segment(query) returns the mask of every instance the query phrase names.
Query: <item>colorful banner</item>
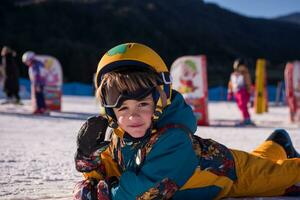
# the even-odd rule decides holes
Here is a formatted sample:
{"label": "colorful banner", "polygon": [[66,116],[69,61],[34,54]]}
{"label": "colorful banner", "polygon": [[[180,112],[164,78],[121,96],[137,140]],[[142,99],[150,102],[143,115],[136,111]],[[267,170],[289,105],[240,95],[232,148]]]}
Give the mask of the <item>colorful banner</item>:
{"label": "colorful banner", "polygon": [[44,66],[46,70],[47,75],[46,76],[46,84],[44,89],[45,91],[45,98],[46,104],[48,109],[54,111],[61,111],[61,99],[62,93],[63,75],[61,65],[59,61],[55,58],[51,56],[45,55],[36,55],[36,58],[44,63]]}
{"label": "colorful banner", "polygon": [[208,96],[207,80],[206,63],[206,56],[202,55],[200,56],[184,56],[179,58],[172,64],[170,72],[173,79],[172,85],[174,89],[180,92],[183,96],[185,100],[192,108],[195,115],[197,119],[197,125],[209,125],[208,118],[208,110],[207,106]]}
{"label": "colorful banner", "polygon": [[293,122],[300,122],[300,61],[297,61],[293,62],[288,62],[286,65],[284,75],[285,80],[286,96],[287,101],[290,111],[290,120]]}

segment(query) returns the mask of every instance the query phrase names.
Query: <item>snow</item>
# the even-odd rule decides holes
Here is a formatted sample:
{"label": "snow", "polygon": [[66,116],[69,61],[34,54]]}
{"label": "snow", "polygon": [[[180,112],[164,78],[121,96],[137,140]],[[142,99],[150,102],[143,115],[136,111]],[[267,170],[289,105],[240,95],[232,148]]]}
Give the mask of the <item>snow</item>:
{"label": "snow", "polygon": [[[55,199],[64,200],[71,199],[72,190],[75,183],[81,179],[81,174],[75,171],[73,159],[76,145],[76,136],[79,129],[82,124],[87,117],[98,113],[100,109],[96,101],[93,97],[74,96],[63,96],[63,113],[54,112],[49,116],[34,116],[29,114],[31,109],[29,100],[24,100],[24,106],[0,105],[0,177],[0,199],[24,199],[28,200],[39,199]],[[232,148],[250,151],[260,144],[275,128],[284,128],[288,130],[296,148],[300,150],[300,142],[299,125],[290,123],[288,117],[289,115],[288,108],[284,106],[270,106],[269,112],[261,115],[251,113],[257,127],[233,127],[232,125],[239,120],[240,114],[234,102],[209,102],[209,115],[211,126],[198,128],[197,134],[205,138],[211,138],[224,144]],[[282,197],[272,198],[258,198],[251,199],[297,199],[295,198]]]}

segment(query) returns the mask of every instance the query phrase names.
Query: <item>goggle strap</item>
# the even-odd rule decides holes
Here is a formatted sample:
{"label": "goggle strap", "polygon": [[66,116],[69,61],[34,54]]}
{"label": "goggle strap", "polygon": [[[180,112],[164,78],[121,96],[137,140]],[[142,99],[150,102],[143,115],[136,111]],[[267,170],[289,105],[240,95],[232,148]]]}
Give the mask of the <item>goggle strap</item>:
{"label": "goggle strap", "polygon": [[163,108],[167,106],[168,100],[167,96],[163,89],[163,85],[159,85],[161,86],[156,86],[156,90],[159,94],[159,99],[157,101],[154,114],[153,117],[154,120],[157,120],[160,116],[162,113]]}
{"label": "goggle strap", "polygon": [[160,86],[156,86],[156,88],[159,93],[160,97],[157,103],[157,106],[161,106],[163,108],[167,106],[167,96],[165,92],[164,92],[162,88],[164,86],[162,85]]}
{"label": "goggle strap", "polygon": [[171,84],[172,83],[172,79],[169,72],[161,72],[160,75],[161,79],[162,79],[164,84]]}
{"label": "goggle strap", "polygon": [[108,126],[114,129],[118,127],[118,125],[116,121],[114,120],[112,116],[114,116],[114,114],[112,110],[112,108],[105,108],[105,115],[108,121]]}
{"label": "goggle strap", "polygon": [[[169,84],[165,84],[163,87],[163,89],[165,92],[167,96],[168,101],[170,99],[172,90],[171,89],[171,85]],[[168,104],[169,106],[169,101]]]}

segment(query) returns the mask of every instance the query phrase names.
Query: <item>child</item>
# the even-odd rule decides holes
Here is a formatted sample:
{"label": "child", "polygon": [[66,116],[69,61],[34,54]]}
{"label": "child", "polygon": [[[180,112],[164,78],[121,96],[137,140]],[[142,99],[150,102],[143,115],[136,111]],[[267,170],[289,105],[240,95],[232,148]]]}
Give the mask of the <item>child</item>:
{"label": "child", "polygon": [[[203,139],[194,135],[197,128],[196,120],[191,109],[185,102],[181,94],[171,89],[170,77],[166,66],[161,58],[149,47],[136,43],[127,43],[114,47],[103,56],[99,63],[96,75],[96,93],[105,109],[106,113],[105,118],[99,116],[89,119],[80,129],[77,140],[78,149],[75,158],[76,169],[84,174],[85,180],[76,184],[73,199],[79,200],[94,199],[197,199],[220,199],[226,197],[291,195],[300,195],[300,186],[295,185],[300,182],[300,157],[293,147],[289,135],[283,130],[276,130],[261,146],[251,153],[230,149],[210,139]],[[113,128],[110,142],[104,141],[107,125]]]}
{"label": "child", "polygon": [[29,71],[29,77],[31,81],[32,100],[34,109],[33,114],[42,114],[46,113],[46,106],[44,94],[44,88],[45,84],[46,72],[44,66],[44,64],[36,59],[35,60],[35,55],[32,51],[28,51],[23,54],[22,59],[23,63],[27,65],[29,68],[28,73]]}
{"label": "child", "polygon": [[242,125],[254,125],[250,118],[250,115],[248,109],[248,103],[250,99],[251,89],[251,78],[248,70],[246,66],[244,61],[241,59],[236,59],[233,65],[234,70],[235,71],[231,74],[229,83],[228,84],[228,95],[226,99],[231,100],[233,96],[234,96],[239,109],[241,112],[243,117],[243,121],[239,124]]}

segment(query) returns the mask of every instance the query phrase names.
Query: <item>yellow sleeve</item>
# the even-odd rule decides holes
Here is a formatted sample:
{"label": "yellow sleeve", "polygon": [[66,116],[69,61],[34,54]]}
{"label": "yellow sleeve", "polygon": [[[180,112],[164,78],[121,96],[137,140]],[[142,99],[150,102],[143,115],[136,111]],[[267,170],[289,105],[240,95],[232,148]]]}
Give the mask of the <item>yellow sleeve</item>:
{"label": "yellow sleeve", "polygon": [[95,178],[93,179],[101,180],[105,178],[106,177],[111,177],[113,176],[120,177],[121,175],[119,168],[117,163],[112,159],[111,152],[110,148],[108,148],[103,152],[101,154],[101,163],[103,163],[105,171],[105,175],[103,175],[97,171],[95,170],[94,170],[90,172],[84,172],[83,175],[85,179],[90,179]]}
{"label": "yellow sleeve", "polygon": [[121,172],[120,172],[118,164],[113,159],[111,155],[112,155],[111,148],[107,148],[101,155],[101,158],[103,163],[105,167],[107,176],[110,177],[114,176],[119,177],[121,176]]}
{"label": "yellow sleeve", "polygon": [[103,180],[104,179],[102,175],[95,171],[90,171],[92,172],[84,172],[83,175],[85,179],[92,179],[93,178],[99,180]]}

